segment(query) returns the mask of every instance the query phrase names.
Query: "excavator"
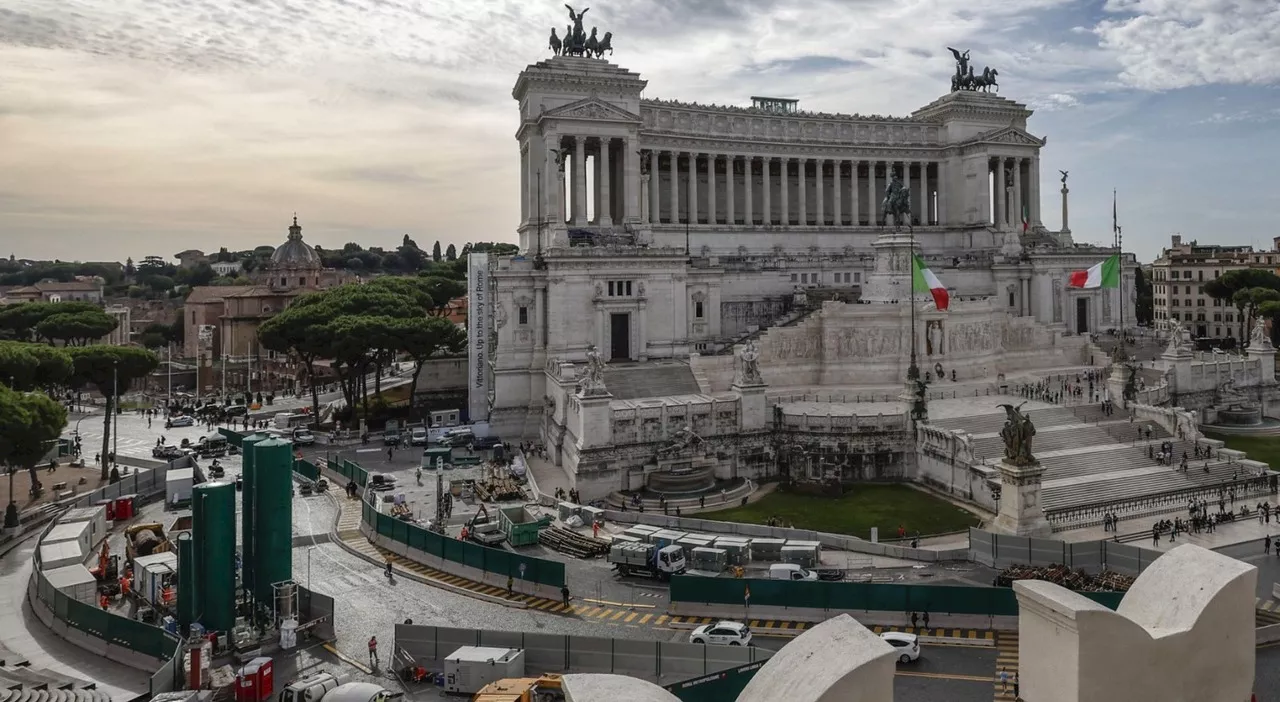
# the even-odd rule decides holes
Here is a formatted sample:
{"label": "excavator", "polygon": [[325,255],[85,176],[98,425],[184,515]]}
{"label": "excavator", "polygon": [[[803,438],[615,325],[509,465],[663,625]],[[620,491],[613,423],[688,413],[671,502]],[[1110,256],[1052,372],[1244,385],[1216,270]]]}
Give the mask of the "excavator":
{"label": "excavator", "polygon": [[99,555],[97,566],[89,571],[98,582],[98,592],[113,598],[120,593],[122,588],[119,570],[119,555],[111,555],[108,542],[104,540]]}

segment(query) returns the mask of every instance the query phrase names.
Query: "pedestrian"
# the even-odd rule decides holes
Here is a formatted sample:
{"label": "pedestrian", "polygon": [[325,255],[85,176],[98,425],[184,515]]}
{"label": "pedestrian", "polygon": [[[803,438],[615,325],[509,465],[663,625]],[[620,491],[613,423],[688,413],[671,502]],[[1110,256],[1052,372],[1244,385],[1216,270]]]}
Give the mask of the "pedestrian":
{"label": "pedestrian", "polygon": [[386,568],[386,575],[389,579],[393,577],[393,564],[391,555],[387,555],[385,564]]}
{"label": "pedestrian", "polygon": [[368,642],[368,652],[370,665],[376,668],[378,664],[377,641],[376,636],[372,636]]}
{"label": "pedestrian", "polygon": [[916,629],[918,621],[918,615],[916,612],[912,612],[910,616],[911,626],[913,630]]}
{"label": "pedestrian", "polygon": [[1015,700],[1020,699],[1020,684],[1017,672],[1015,672],[1012,677],[1013,687],[1013,692]]}
{"label": "pedestrian", "polygon": [[562,599],[562,603],[565,607],[569,607],[570,597],[570,591],[567,585],[563,585],[561,589]]}
{"label": "pedestrian", "polygon": [[392,461],[393,457],[394,448],[390,446],[387,449],[387,453],[388,461]]}
{"label": "pedestrian", "polygon": [[513,593],[513,588],[514,582],[513,577],[509,575],[507,579],[507,587],[506,587],[508,594]]}
{"label": "pedestrian", "polygon": [[922,621],[924,629],[929,629],[930,625],[930,619],[929,612],[925,611],[922,616]]}
{"label": "pedestrian", "polygon": [[1002,688],[1002,692],[1007,693],[1008,691],[1009,678],[1007,670],[1003,667],[1001,667],[998,675]]}
{"label": "pedestrian", "polygon": [[1271,547],[1271,539],[1270,535],[1267,535],[1264,540],[1264,554],[1269,554]]}
{"label": "pedestrian", "polygon": [[701,508],[705,508],[705,495],[703,495],[699,497],[699,507]]}

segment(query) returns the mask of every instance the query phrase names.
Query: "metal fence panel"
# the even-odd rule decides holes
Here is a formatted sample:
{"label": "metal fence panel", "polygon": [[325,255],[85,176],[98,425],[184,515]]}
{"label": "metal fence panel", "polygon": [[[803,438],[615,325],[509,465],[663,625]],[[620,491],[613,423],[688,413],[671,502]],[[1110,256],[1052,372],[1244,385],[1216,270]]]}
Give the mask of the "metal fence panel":
{"label": "metal fence panel", "polygon": [[1094,541],[1069,544],[1070,563],[1071,567],[1081,569],[1093,574],[1097,574],[1103,570],[1103,547],[1101,542]]}
{"label": "metal fence panel", "polygon": [[569,670],[567,655],[567,637],[562,635],[527,633],[524,636],[524,647],[526,659],[526,670],[557,672]]}
{"label": "metal fence panel", "polygon": [[994,551],[993,534],[974,528],[969,528],[969,556],[970,560],[989,567],[994,565]]}
{"label": "metal fence panel", "polygon": [[612,671],[613,639],[598,637],[569,636],[567,645],[570,667],[575,671],[608,673]]}
{"label": "metal fence panel", "polygon": [[[656,674],[658,666],[658,642],[622,639],[612,639],[612,673],[636,675]],[[717,646],[709,648],[721,648]]]}
{"label": "metal fence panel", "polygon": [[1029,565],[1042,566],[1046,565],[1065,564],[1068,559],[1066,553],[1066,544],[1058,540],[1031,538],[1028,541],[1028,548],[1030,556]]}

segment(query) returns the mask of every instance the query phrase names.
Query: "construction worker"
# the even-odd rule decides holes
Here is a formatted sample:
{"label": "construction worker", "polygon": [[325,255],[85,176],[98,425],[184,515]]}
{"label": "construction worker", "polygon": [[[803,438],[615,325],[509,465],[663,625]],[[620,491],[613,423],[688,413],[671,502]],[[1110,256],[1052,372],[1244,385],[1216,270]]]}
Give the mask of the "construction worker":
{"label": "construction worker", "polygon": [[393,563],[391,555],[386,555],[386,575],[388,579],[393,578]]}
{"label": "construction worker", "polygon": [[562,598],[562,604],[567,607],[570,601],[570,591],[567,584],[562,586],[561,590]]}
{"label": "construction worker", "polygon": [[378,664],[377,641],[376,636],[372,636],[369,640],[368,645],[368,651],[370,666],[376,668]]}
{"label": "construction worker", "polygon": [[110,603],[109,597],[104,593],[100,594],[99,603],[101,609],[105,611],[109,609]]}

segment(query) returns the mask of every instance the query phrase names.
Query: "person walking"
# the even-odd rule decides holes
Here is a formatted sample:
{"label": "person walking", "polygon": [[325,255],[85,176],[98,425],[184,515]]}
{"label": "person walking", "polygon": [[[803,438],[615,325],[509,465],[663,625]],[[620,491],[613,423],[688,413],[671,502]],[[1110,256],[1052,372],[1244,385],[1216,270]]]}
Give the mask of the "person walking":
{"label": "person walking", "polygon": [[507,583],[506,587],[508,594],[513,594],[513,589],[514,581],[513,577],[509,575],[507,579]]}
{"label": "person walking", "polygon": [[916,612],[912,612],[910,616],[911,626],[913,630],[917,628],[918,619],[918,615]]}
{"label": "person walking", "polygon": [[1019,678],[1017,672],[1014,672],[1012,676],[1013,693],[1015,700],[1020,700],[1020,685]]}
{"label": "person walking", "polygon": [[1267,535],[1264,540],[1264,554],[1270,554],[1271,545],[1271,539],[1270,535]]}
{"label": "person walking", "polygon": [[570,591],[567,585],[563,585],[561,589],[562,600],[562,604],[566,607],[568,607],[570,602]]}
{"label": "person walking", "polygon": [[922,621],[924,629],[928,630],[930,627],[930,616],[928,611],[924,611],[922,617]]}
{"label": "person walking", "polygon": [[376,668],[378,665],[377,641],[376,636],[372,636],[368,642],[368,653],[370,666]]}
{"label": "person walking", "polygon": [[390,580],[393,576],[393,563],[391,555],[387,555],[386,558],[385,569],[386,577]]}
{"label": "person walking", "polygon": [[1002,687],[1002,692],[1007,693],[1009,689],[1009,676],[1007,670],[1003,667],[1001,667],[998,674],[999,680]]}

